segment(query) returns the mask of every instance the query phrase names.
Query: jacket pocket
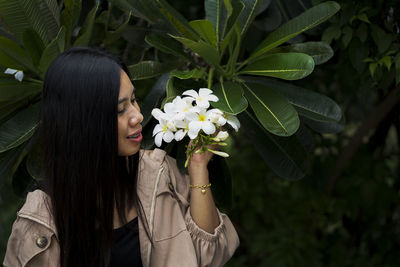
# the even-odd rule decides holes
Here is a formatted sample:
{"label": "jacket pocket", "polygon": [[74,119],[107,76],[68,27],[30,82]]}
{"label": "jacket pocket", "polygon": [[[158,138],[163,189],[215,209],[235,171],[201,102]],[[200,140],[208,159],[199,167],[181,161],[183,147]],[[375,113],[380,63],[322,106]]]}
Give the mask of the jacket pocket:
{"label": "jacket pocket", "polygon": [[153,236],[155,241],[159,241],[166,240],[173,238],[178,235],[182,232],[187,230],[183,215],[182,214],[181,208],[178,202],[174,197],[173,193],[169,191],[165,191],[158,195],[156,199],[155,213],[154,218],[154,234]]}

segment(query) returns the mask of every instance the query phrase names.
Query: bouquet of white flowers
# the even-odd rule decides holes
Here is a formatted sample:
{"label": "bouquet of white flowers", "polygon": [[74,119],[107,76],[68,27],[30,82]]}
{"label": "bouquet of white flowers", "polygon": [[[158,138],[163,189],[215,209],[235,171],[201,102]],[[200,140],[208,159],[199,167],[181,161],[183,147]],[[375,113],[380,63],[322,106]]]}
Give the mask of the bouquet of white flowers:
{"label": "bouquet of white flowers", "polygon": [[[160,122],[155,127],[153,131],[153,136],[155,136],[155,144],[160,148],[162,141],[169,143],[173,140],[180,141],[187,135],[192,141],[192,145],[187,148],[188,157],[185,163],[186,168],[193,153],[202,153],[209,151],[223,157],[228,157],[228,153],[207,148],[207,145],[217,145],[224,146],[227,144],[223,141],[227,139],[229,135],[227,131],[221,131],[222,127],[227,123],[232,126],[235,131],[238,131],[240,124],[239,120],[233,115],[227,114],[216,108],[207,110],[210,106],[209,101],[218,102],[218,97],[212,94],[212,90],[205,88],[200,88],[198,93],[194,90],[187,90],[181,95],[186,97],[177,96],[170,102],[164,105],[164,112],[158,108],[152,109],[152,115]],[[202,147],[194,151],[198,146]]]}

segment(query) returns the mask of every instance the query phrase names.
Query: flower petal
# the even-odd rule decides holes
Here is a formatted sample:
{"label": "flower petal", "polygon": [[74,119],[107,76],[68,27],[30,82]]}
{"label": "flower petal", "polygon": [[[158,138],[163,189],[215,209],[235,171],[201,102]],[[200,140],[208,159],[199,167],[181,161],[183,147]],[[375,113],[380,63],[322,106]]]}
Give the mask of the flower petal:
{"label": "flower petal", "polygon": [[198,98],[199,95],[198,94],[195,90],[191,89],[189,90],[188,90],[182,93],[182,95],[188,95],[193,97],[194,98]]}
{"label": "flower petal", "polygon": [[199,107],[207,109],[210,105],[208,101],[205,99],[200,100],[196,99],[196,103]]}
{"label": "flower petal", "polygon": [[212,95],[207,96],[207,100],[210,101],[217,102],[219,100],[217,96],[210,94]]}
{"label": "flower petal", "polygon": [[158,120],[160,120],[163,116],[164,113],[159,109],[158,108],[154,108],[151,113],[153,117],[157,119]]}
{"label": "flower petal", "polygon": [[7,74],[15,74],[18,70],[13,69],[9,68],[7,68],[4,73]]}
{"label": "flower petal", "polygon": [[213,91],[207,88],[200,88],[199,91],[199,95],[200,97],[204,97],[209,95],[213,93]]}
{"label": "flower petal", "polygon": [[16,80],[19,80],[17,81],[22,82],[23,78],[24,75],[22,71],[17,71],[19,72],[16,72],[15,76],[14,76]]}
{"label": "flower petal", "polygon": [[163,136],[163,140],[168,143],[169,143],[174,139],[174,135],[171,131],[167,131]]}
{"label": "flower petal", "polygon": [[175,135],[175,140],[178,141],[182,140],[185,136],[186,135],[186,131],[182,130],[180,130],[176,132]]}
{"label": "flower petal", "polygon": [[156,136],[155,139],[155,144],[158,146],[156,147],[160,147],[161,146],[164,133],[163,132],[159,132]]}
{"label": "flower petal", "polygon": [[153,135],[152,136],[156,135],[157,134],[162,131],[162,126],[159,124],[157,124],[153,130]]}
{"label": "flower petal", "polygon": [[210,135],[214,133],[215,133],[216,129],[215,125],[212,123],[208,121],[206,121],[202,123],[202,129],[206,134]]}
{"label": "flower petal", "polygon": [[232,115],[228,115],[227,118],[228,125],[229,124],[235,129],[236,133],[240,127],[240,122],[237,118],[237,117]]}

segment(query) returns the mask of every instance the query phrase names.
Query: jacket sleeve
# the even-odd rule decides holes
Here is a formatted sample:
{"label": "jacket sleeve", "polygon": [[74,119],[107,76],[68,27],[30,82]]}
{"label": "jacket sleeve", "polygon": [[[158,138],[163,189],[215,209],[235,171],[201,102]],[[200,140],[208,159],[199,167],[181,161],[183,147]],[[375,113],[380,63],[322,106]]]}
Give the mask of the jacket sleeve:
{"label": "jacket sleeve", "polygon": [[21,262],[19,260],[18,256],[20,244],[23,232],[26,230],[23,224],[19,220],[18,216],[16,220],[13,224],[12,231],[7,244],[7,248],[3,264],[6,267],[14,267],[22,266]]}
{"label": "jacket sleeve", "polygon": [[199,266],[213,266],[211,267],[223,266],[232,256],[240,243],[237,233],[233,225],[228,216],[217,209],[218,215],[220,220],[220,224],[216,228],[212,234],[205,231],[198,226],[193,219],[190,212],[189,199],[189,176],[180,172],[176,164],[176,160],[168,156],[167,157],[167,162],[171,178],[171,180],[182,206],[182,211],[184,215],[186,225],[193,242]]}

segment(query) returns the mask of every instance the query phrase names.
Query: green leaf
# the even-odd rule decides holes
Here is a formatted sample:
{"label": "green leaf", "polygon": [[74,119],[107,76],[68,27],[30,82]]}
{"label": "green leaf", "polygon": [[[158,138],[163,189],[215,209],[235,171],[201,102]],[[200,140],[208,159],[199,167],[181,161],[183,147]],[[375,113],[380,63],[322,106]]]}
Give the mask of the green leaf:
{"label": "green leaf", "polygon": [[348,52],[349,57],[353,67],[356,69],[358,73],[362,73],[364,70],[366,66],[365,62],[363,62],[364,59],[368,57],[369,51],[369,46],[362,43],[357,39],[353,39],[350,44],[347,52]]}
{"label": "green leaf", "polygon": [[241,34],[244,35],[250,25],[253,21],[261,4],[262,0],[242,0],[244,7],[243,11],[240,14],[238,20],[241,30]]}
{"label": "green leaf", "polygon": [[161,102],[166,90],[166,86],[169,79],[169,74],[162,74],[157,81],[145,98],[141,107],[141,113],[143,114],[144,118],[143,122],[142,123],[143,127],[151,120],[152,116],[151,117],[151,112],[154,108],[158,107]]}
{"label": "green leaf", "polygon": [[196,69],[198,68],[187,71],[173,70],[170,74],[171,77],[175,77],[181,79],[192,79],[190,78],[197,79],[202,78],[205,74],[205,69],[201,68],[202,69]]}
{"label": "green leaf", "polygon": [[299,114],[302,122],[303,122],[314,131],[324,134],[328,133],[338,133],[342,131],[343,131],[345,124],[345,118],[343,115],[340,121],[327,121],[313,120],[307,117],[302,116],[299,112]]}
{"label": "green leaf", "polygon": [[262,84],[246,82],[242,84],[247,90],[244,91],[246,97],[255,113],[256,116],[265,129],[274,134],[280,136],[292,136],[297,130],[300,123],[298,115],[293,106],[289,103],[287,99],[272,89]]}
{"label": "green leaf", "polygon": [[390,46],[392,42],[392,37],[391,35],[387,33],[379,27],[374,24],[373,24],[369,26],[371,27],[371,33],[372,37],[378,48],[379,53],[384,53]]}
{"label": "green leaf", "polygon": [[20,70],[30,70],[36,73],[36,69],[33,65],[31,59],[23,49],[15,42],[5,37],[1,36],[0,37],[0,59],[5,59],[4,61],[0,60],[0,64],[4,67],[10,67],[4,64],[7,63],[12,60],[13,61],[14,61],[16,66],[18,66]]}
{"label": "green leaf", "polygon": [[145,40],[148,44],[165,53],[171,54],[177,56],[194,63],[194,61],[185,53],[181,47],[181,44],[175,40],[166,36],[158,35],[154,34],[150,34],[145,37]]}
{"label": "green leaf", "polygon": [[189,24],[200,36],[204,41],[211,45],[215,47],[217,47],[217,38],[215,30],[212,23],[210,21],[206,20],[195,20],[190,22],[189,23]]}
{"label": "green leaf", "polygon": [[342,41],[345,48],[347,47],[351,40],[353,35],[353,29],[347,26],[343,29],[343,34]]}
{"label": "green leaf", "polygon": [[38,126],[39,122],[39,113],[40,103],[36,103],[21,111],[0,126],[0,153],[4,152],[20,145],[31,137]]}
{"label": "green leaf", "polygon": [[289,21],[267,36],[255,50],[249,59],[253,59],[263,54],[269,50],[276,47],[303,32],[316,26],[325,21],[336,13],[340,8],[340,7],[336,2],[332,1],[327,1],[311,8],[300,15]]}
{"label": "green leaf", "polygon": [[36,142],[32,147],[27,157],[26,163],[26,167],[28,172],[33,179],[38,180],[43,180],[45,176],[44,171],[44,164],[43,166],[44,150],[43,145],[40,141],[36,141]]}
{"label": "green leaf", "polygon": [[118,40],[125,31],[126,28],[129,22],[131,16],[131,12],[130,11],[127,20],[119,27],[115,31],[106,33],[106,39],[103,41],[104,45],[109,45]]}
{"label": "green leaf", "polygon": [[211,102],[211,105],[215,108],[217,108],[226,113],[235,115],[242,112],[248,107],[248,103],[246,99],[243,94],[243,90],[240,84],[227,81],[229,82],[221,82],[211,87],[215,95],[219,98],[219,102]]}
{"label": "green leaf", "polygon": [[366,24],[362,23],[358,28],[356,32],[356,34],[360,40],[361,42],[365,42],[367,40],[368,34],[368,30]]}
{"label": "green leaf", "polygon": [[389,72],[391,67],[392,62],[391,61],[391,57],[389,56],[385,56],[379,60],[378,63],[378,64],[382,66],[384,64],[388,70]]}
{"label": "green leaf", "polygon": [[27,151],[25,150],[26,144],[24,144],[20,146],[2,153],[0,153],[0,182],[2,185],[10,181],[22,160],[26,155]]}
{"label": "green leaf", "polygon": [[400,82],[400,53],[398,54],[397,55],[394,60],[395,64],[395,68],[396,72],[395,77],[396,75],[396,84],[397,86]]}
{"label": "green leaf", "polygon": [[328,61],[334,54],[333,50],[332,49],[327,43],[321,42],[306,42],[304,43],[299,43],[281,47],[276,48],[269,51],[268,54],[287,52],[292,52],[303,53],[308,55],[312,57],[316,65],[322,64]]}
{"label": "green leaf", "polygon": [[193,51],[198,54],[207,62],[214,65],[219,65],[220,58],[219,57],[218,51],[212,46],[208,44],[201,40],[197,42],[181,37],[174,36],[170,36],[172,37],[180,42],[184,45],[189,48]]}
{"label": "green leaf", "polygon": [[271,134],[263,128],[255,118],[247,111],[238,114],[238,118],[241,122],[242,128],[246,129],[245,133],[253,144],[258,153],[260,154],[266,164],[279,176],[289,180],[296,180],[305,176],[308,167],[307,163],[309,156],[307,152],[298,137],[298,134],[283,138]]}
{"label": "green leaf", "polygon": [[77,25],[80,17],[82,4],[82,0],[64,0],[64,5],[65,7],[61,14],[60,21],[62,26],[64,26],[66,30],[65,41],[65,47],[66,49],[70,47],[71,37],[73,31]]}
{"label": "green leaf", "polygon": [[[227,45],[228,45],[230,42],[233,46],[235,41],[235,43],[240,43],[242,36],[240,33],[240,27],[236,24],[238,20],[239,16],[242,12],[244,8],[244,4],[243,3],[239,1],[235,1],[233,6],[232,7],[232,14],[229,16],[226,27],[226,33],[224,36],[223,41],[221,47],[221,53],[222,55]],[[233,35],[236,31],[236,36]],[[236,37],[236,42],[235,40],[234,36],[235,37]]]}
{"label": "green leaf", "polygon": [[110,0],[109,2],[118,7],[123,11],[133,11],[134,16],[142,18],[152,23],[156,22],[160,19],[162,15],[154,0],[128,0],[130,1],[122,0]]}
{"label": "green leaf", "polygon": [[338,40],[341,34],[341,30],[339,26],[338,25],[334,25],[329,27],[324,31],[324,32],[321,38],[321,40],[329,44],[331,43],[333,39]]}
{"label": "green leaf", "polygon": [[41,92],[42,86],[41,84],[25,82],[20,82],[13,79],[6,79],[0,78],[0,103],[8,102],[13,101],[17,101],[33,95],[37,94]]}
{"label": "green leaf", "polygon": [[372,77],[373,77],[376,69],[378,65],[377,63],[370,63],[369,66],[369,70]]}
{"label": "green leaf", "polygon": [[60,9],[59,9],[57,0],[38,0],[37,4],[40,8],[43,18],[45,22],[47,32],[48,40],[51,40],[55,38],[59,30],[60,24]]}
{"label": "green leaf", "polygon": [[137,64],[128,66],[128,69],[132,80],[139,80],[146,79],[159,76],[160,75],[167,72],[171,71],[175,66],[171,64],[165,64],[155,61],[143,61]]}
{"label": "green leaf", "polygon": [[24,31],[28,28],[32,27],[39,35],[44,43],[47,44],[51,38],[54,28],[54,24],[49,24],[48,18],[48,3],[53,7],[53,1],[35,0],[0,0],[0,13],[5,23],[10,30],[19,41],[22,42],[22,36]]}
{"label": "green leaf", "polygon": [[91,39],[94,24],[95,20],[96,13],[98,9],[100,2],[101,1],[97,1],[96,4],[88,14],[82,27],[79,33],[79,36],[74,43],[74,46],[88,46]]}
{"label": "green leaf", "polygon": [[210,21],[214,26],[216,32],[217,38],[217,42],[219,42],[223,39],[226,26],[228,18],[228,11],[225,5],[223,0],[205,0],[204,2],[206,15],[206,19]]}
{"label": "green leaf", "polygon": [[25,48],[28,52],[30,56],[32,59],[34,65],[38,65],[42,54],[45,48],[45,46],[43,42],[40,37],[33,28],[29,28],[24,31],[23,36],[23,44]]}
{"label": "green leaf", "polygon": [[369,24],[371,24],[371,23],[368,18],[366,14],[364,13],[359,15],[356,17],[360,20]]}
{"label": "green leaf", "polygon": [[198,41],[199,37],[198,35],[189,24],[185,18],[176,10],[164,0],[156,0],[159,6],[160,10],[168,20],[176,29],[177,31],[181,33],[184,37],[194,41]]}
{"label": "green leaf", "polygon": [[302,88],[289,83],[276,80],[264,77],[243,77],[245,82],[249,82],[262,84],[272,89],[286,97],[290,104],[295,108],[299,115],[301,115],[315,121],[328,122],[338,122],[342,117],[341,107],[330,98],[326,96],[313,91]]}
{"label": "green leaf", "polygon": [[287,80],[295,80],[303,78],[312,73],[314,67],[314,63],[313,58],[305,54],[299,53],[278,53],[265,56],[262,59],[250,64],[243,69],[239,74],[246,74],[267,76],[279,78]]}
{"label": "green leaf", "polygon": [[55,39],[50,42],[44,50],[40,60],[39,67],[43,74],[44,74],[51,63],[58,55],[64,51],[65,37],[65,31],[66,31],[64,26],[62,26],[58,34]]}

